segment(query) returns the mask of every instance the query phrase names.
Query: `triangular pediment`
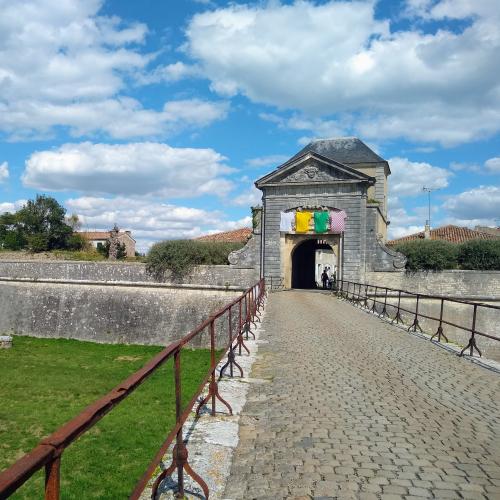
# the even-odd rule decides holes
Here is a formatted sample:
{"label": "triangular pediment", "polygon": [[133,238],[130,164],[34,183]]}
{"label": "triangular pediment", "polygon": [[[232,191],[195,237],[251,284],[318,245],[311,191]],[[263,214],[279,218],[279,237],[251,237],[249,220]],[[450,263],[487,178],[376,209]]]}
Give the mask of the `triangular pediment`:
{"label": "triangular pediment", "polygon": [[300,157],[290,160],[269,174],[263,177],[256,182],[256,186],[260,188],[265,186],[293,184],[341,183],[350,182],[367,182],[372,184],[375,180],[367,175],[352,168],[313,152],[309,152]]}

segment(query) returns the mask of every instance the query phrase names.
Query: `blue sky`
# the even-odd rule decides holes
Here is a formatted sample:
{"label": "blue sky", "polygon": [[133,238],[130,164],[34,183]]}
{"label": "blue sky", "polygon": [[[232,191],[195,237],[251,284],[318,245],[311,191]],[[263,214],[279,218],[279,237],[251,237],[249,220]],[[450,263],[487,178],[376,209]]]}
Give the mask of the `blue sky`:
{"label": "blue sky", "polygon": [[436,189],[432,194],[433,226],[450,223],[467,226],[500,224],[500,5],[497,0],[270,1],[254,2],[211,0],[157,1],[93,0],[0,0],[0,211],[13,211],[39,192],[54,196],[72,213],[78,213],[86,230],[107,229],[115,223],[132,231],[143,251],[154,241],[175,237],[194,237],[207,232],[232,229],[250,224],[250,206],[260,200],[252,182],[277,166],[312,139],[356,135],[389,161],[393,173],[389,180],[390,237],[397,237],[422,229],[427,217],[427,197],[422,191],[423,185]]}

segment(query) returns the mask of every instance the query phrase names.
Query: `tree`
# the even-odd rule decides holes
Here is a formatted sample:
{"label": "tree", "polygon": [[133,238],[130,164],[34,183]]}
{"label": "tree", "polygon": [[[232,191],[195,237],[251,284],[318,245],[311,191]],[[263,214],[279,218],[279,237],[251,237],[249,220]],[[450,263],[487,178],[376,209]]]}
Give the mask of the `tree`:
{"label": "tree", "polygon": [[77,214],[73,213],[68,217],[66,217],[66,224],[70,226],[73,232],[79,231],[80,230],[82,225],[80,220]]}
{"label": "tree", "polygon": [[66,210],[54,198],[42,195],[37,195],[35,200],[30,200],[16,213],[17,225],[27,240],[30,250],[35,251],[40,251],[65,248],[69,237],[72,233],[72,228],[65,221],[65,216]]}
{"label": "tree", "polygon": [[0,248],[3,248],[11,250],[21,250],[27,243],[26,239],[18,227],[16,214],[6,212],[0,216]]}

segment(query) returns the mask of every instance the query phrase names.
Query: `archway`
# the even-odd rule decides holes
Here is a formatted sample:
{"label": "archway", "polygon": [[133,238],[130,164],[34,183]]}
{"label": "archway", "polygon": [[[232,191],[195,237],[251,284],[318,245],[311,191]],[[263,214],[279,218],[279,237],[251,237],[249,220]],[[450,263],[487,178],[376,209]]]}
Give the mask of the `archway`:
{"label": "archway", "polygon": [[317,288],[317,272],[316,268],[317,264],[317,250],[332,250],[332,247],[323,240],[313,239],[308,239],[298,244],[294,249],[292,255],[292,269],[291,284],[292,288],[307,289],[312,289]]}

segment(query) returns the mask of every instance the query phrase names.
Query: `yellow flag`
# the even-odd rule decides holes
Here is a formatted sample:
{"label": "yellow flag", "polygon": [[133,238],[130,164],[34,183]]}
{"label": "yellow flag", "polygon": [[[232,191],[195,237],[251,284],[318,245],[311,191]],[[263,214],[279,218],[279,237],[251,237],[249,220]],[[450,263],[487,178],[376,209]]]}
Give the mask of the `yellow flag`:
{"label": "yellow flag", "polygon": [[296,232],[300,232],[304,233],[309,231],[309,225],[310,219],[311,221],[312,213],[310,212],[296,212]]}

